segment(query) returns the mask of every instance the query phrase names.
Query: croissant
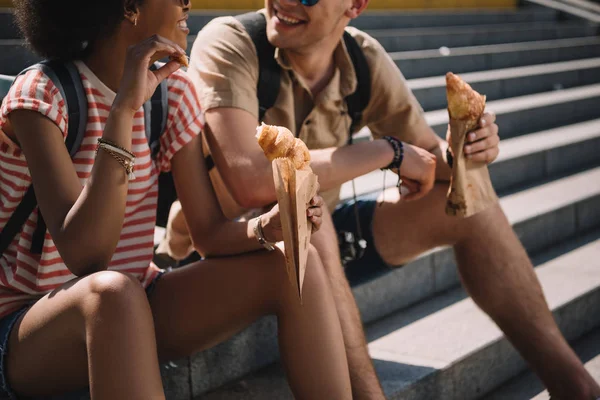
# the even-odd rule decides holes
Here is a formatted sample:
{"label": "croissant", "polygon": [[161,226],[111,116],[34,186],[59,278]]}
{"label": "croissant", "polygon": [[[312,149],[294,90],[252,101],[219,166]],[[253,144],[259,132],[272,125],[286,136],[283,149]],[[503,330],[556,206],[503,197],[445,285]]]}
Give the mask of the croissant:
{"label": "croissant", "polygon": [[481,95],[471,88],[471,86],[464,81],[458,76],[450,72],[446,74],[448,109],[451,118],[458,120],[478,120],[483,113],[485,107],[486,97]]}
{"label": "croissant", "polygon": [[299,170],[306,169],[310,163],[310,154],[308,149],[303,141],[295,137],[288,129],[284,127],[263,124],[257,128],[256,137],[267,158],[271,161],[277,158],[289,158],[293,163],[295,168]]}
{"label": "croissant", "polygon": [[180,64],[185,67],[189,67],[189,61],[187,55],[183,54],[178,56],[170,56],[169,58],[170,60],[178,62]]}

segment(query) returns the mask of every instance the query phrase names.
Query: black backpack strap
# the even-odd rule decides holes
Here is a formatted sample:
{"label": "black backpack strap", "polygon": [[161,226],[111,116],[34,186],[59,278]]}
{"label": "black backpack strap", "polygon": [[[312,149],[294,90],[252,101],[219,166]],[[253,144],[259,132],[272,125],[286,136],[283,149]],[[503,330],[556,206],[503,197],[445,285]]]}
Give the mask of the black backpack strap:
{"label": "black backpack strap", "polygon": [[[20,75],[30,70],[37,69],[47,75],[60,92],[64,100],[68,115],[68,130],[65,144],[71,157],[76,154],[84,137],[87,123],[87,97],[78,70],[73,62],[63,63],[56,61],[44,61],[24,70]],[[38,205],[32,185],[30,186],[19,205],[0,234],[0,255],[4,252],[21,229],[29,216]],[[38,223],[32,239],[31,251],[35,254],[41,254],[46,230],[46,225],[42,216],[38,211]]]}
{"label": "black backpack strap", "polygon": [[251,38],[255,46],[259,64],[259,76],[257,84],[257,95],[259,102],[259,121],[263,121],[266,111],[274,105],[279,93],[280,85],[281,69],[274,57],[276,48],[269,43],[266,32],[266,20],[263,14],[255,12],[250,12],[235,17],[244,27]]}
{"label": "black backpack strap", "polygon": [[[145,132],[151,152],[152,159],[156,159],[157,156],[160,149],[160,138],[166,127],[168,108],[168,88],[167,81],[163,80],[157,87],[152,97],[143,105],[145,122]],[[156,70],[159,66],[155,63],[149,68],[152,70]]]}
{"label": "black backpack strap", "polygon": [[343,37],[346,47],[352,61],[355,71],[357,79],[357,86],[355,92],[345,98],[349,114],[352,120],[349,132],[348,144],[352,144],[353,140],[353,135],[357,129],[362,119],[362,114],[369,102],[371,94],[371,80],[369,66],[362,50],[354,38],[345,30]]}
{"label": "black backpack strap", "polygon": [[[271,108],[275,104],[280,88],[281,69],[274,57],[275,55],[275,47],[271,45],[267,38],[266,29],[266,20],[263,14],[256,12],[250,12],[234,17],[241,23],[253,42],[256,50],[259,66],[259,77],[257,83],[257,95],[259,106],[258,115],[259,122],[263,121],[266,111]],[[212,156],[208,154],[205,159],[207,170],[211,171],[215,166]]]}
{"label": "black backpack strap", "polygon": [[[151,152],[152,159],[156,160],[160,149],[160,138],[166,127],[168,112],[168,88],[167,81],[163,80],[156,89],[151,99],[144,104],[145,130]],[[158,182],[158,194],[157,205],[156,224],[165,227],[172,203],[178,198],[176,192],[171,172],[159,173]],[[155,70],[159,67],[156,63],[150,69]]]}

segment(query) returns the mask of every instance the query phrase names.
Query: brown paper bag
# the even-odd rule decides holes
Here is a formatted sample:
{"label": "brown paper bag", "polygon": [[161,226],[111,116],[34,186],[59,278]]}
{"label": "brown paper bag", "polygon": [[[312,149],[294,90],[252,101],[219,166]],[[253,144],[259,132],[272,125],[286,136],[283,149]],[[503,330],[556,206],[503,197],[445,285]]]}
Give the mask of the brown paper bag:
{"label": "brown paper bag", "polygon": [[448,73],[446,77],[447,81],[448,110],[450,118],[450,145],[454,159],[450,185],[447,196],[446,214],[451,216],[468,217],[476,214],[486,209],[497,202],[497,196],[492,185],[487,165],[483,163],[470,161],[464,156],[464,146],[468,133],[478,129],[480,119],[483,114],[485,106],[485,97],[476,92],[456,75]]}
{"label": "brown paper bag", "polygon": [[290,158],[277,158],[272,161],[274,179],[282,226],[285,249],[284,248],[288,276],[292,285],[293,285],[302,301],[302,289],[306,267],[309,247],[312,230],[312,225],[306,216],[307,205],[317,192],[317,177],[310,169],[302,170],[296,170]]}

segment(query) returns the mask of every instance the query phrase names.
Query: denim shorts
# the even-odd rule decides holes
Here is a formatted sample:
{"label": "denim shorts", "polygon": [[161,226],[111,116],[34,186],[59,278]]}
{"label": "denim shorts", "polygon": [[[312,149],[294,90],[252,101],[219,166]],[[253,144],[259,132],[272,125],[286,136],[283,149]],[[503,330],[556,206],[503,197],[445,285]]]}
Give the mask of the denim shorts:
{"label": "denim shorts", "polygon": [[[373,232],[373,219],[376,208],[378,204],[377,199],[381,192],[376,192],[368,194],[357,196],[356,205],[362,238],[367,242],[367,247],[362,257],[349,262],[345,265],[345,273],[351,285],[355,285],[369,281],[387,273],[391,270],[391,267],[384,261],[375,248]],[[338,232],[344,231],[353,233],[356,238],[358,229],[357,229],[354,200],[350,199],[336,207],[332,216],[335,227]]]}
{"label": "denim shorts", "polygon": [[[8,352],[8,345],[10,334],[15,324],[19,319],[32,305],[32,303],[0,319],[0,400],[10,399],[11,400],[17,400],[18,396],[11,389],[5,373],[6,364],[5,363]],[[48,397],[44,397],[43,400],[76,400],[89,399],[89,388],[79,391],[59,396]],[[166,270],[162,270],[153,280],[146,289],[147,296],[150,296],[154,290],[158,281],[170,268]]]}

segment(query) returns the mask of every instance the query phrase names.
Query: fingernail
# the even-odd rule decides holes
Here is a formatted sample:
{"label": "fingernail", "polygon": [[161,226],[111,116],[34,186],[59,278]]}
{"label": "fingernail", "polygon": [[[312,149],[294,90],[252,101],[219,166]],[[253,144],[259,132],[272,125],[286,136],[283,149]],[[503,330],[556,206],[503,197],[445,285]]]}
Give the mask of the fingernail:
{"label": "fingernail", "polygon": [[471,140],[475,140],[476,139],[476,135],[475,133],[471,133],[469,136],[470,141]]}
{"label": "fingernail", "polygon": [[481,120],[481,124],[482,126],[486,124],[486,120],[482,118]]}
{"label": "fingernail", "polygon": [[471,147],[469,146],[465,146],[465,154],[466,154],[470,153],[471,149]]}

